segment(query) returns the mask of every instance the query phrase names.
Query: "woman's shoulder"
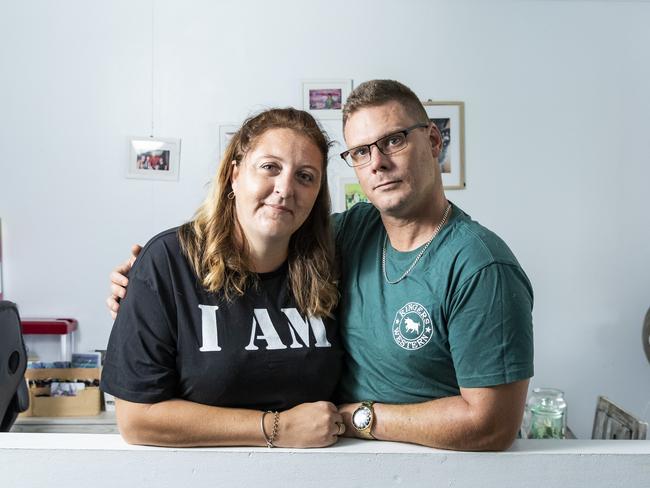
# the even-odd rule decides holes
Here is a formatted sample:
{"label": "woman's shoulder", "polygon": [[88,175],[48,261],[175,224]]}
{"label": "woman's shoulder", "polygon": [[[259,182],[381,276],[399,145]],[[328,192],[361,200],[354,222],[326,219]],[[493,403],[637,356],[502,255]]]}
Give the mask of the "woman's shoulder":
{"label": "woman's shoulder", "polygon": [[179,227],[173,227],[157,234],[148,241],[139,254],[138,259],[147,256],[155,257],[160,254],[170,250],[176,251],[180,249],[180,244],[178,236]]}
{"label": "woman's shoulder", "polygon": [[154,276],[158,277],[162,274],[166,274],[175,264],[184,259],[181,249],[178,234],[178,227],[174,227],[161,232],[150,239],[142,249],[137,258],[129,275],[148,281]]}

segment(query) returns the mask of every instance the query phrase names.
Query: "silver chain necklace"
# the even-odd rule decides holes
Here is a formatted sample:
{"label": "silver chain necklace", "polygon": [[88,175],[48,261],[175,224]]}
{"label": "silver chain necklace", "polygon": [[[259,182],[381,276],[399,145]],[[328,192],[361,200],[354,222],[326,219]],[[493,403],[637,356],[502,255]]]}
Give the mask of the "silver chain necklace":
{"label": "silver chain necklace", "polygon": [[388,238],[386,232],[384,239],[382,257],[382,267],[384,278],[388,284],[396,284],[403,280],[414,268],[431,243],[445,224],[449,216],[451,209],[451,204],[448,204],[441,221],[435,229],[431,237],[418,254],[413,262],[403,275],[395,281],[391,281],[388,277],[386,271],[386,264],[387,242]]}

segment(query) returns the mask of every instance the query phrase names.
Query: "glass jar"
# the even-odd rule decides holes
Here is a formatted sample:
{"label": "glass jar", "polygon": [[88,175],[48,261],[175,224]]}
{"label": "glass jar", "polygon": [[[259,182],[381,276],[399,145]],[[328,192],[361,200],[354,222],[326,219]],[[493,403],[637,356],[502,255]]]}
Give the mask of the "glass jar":
{"label": "glass jar", "polygon": [[529,439],[566,439],[566,421],[567,405],[564,398],[564,394],[561,390],[550,388],[535,388],[527,401],[524,416],[522,427],[522,437]]}

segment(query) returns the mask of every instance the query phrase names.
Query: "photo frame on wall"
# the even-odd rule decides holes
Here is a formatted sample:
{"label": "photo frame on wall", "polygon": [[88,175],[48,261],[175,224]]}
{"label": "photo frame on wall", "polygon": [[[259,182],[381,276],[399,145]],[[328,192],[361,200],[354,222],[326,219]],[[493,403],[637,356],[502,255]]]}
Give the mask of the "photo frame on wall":
{"label": "photo frame on wall", "polygon": [[458,101],[438,101],[426,100],[423,104],[429,118],[438,128],[442,136],[442,147],[439,159],[444,189],[466,189],[464,151],[464,102]]}
{"label": "photo frame on wall", "polygon": [[338,211],[343,211],[348,210],[357,203],[364,202],[369,202],[368,198],[362,190],[358,180],[356,177],[341,177],[339,180],[339,186]]}
{"label": "photo frame on wall", "polygon": [[227,147],[229,142],[239,129],[239,126],[232,124],[225,125],[219,125],[219,136],[220,146],[219,161],[222,159]]}
{"label": "photo frame on wall", "polygon": [[318,119],[340,119],[342,116],[342,108],[352,89],[352,79],[345,79],[343,80],[303,80],[302,87],[303,109],[311,114]]}
{"label": "photo frame on wall", "polygon": [[180,151],[181,139],[177,138],[155,138],[154,137],[132,137],[129,139],[130,143],[130,156],[127,171],[127,178],[131,178],[176,181],[179,177]]}

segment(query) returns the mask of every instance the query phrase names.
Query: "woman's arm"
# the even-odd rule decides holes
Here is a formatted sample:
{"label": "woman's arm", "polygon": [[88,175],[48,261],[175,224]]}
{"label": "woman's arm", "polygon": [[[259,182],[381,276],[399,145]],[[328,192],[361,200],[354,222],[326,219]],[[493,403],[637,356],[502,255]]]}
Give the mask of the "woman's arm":
{"label": "woman's arm", "polygon": [[[260,423],[263,412],[254,410],[208,406],[180,399],[174,399],[152,404],[135,403],[118,399],[116,403],[117,422],[122,436],[128,443],[172,447],[225,446],[266,446],[266,441],[262,432]],[[322,401],[313,403],[304,403],[279,414],[278,431],[273,444],[278,447],[294,447],[299,448],[324,447],[334,444],[338,439],[338,424],[342,419],[335,406],[329,402]],[[274,414],[267,414],[264,418],[264,429],[269,438],[273,430]]]}

